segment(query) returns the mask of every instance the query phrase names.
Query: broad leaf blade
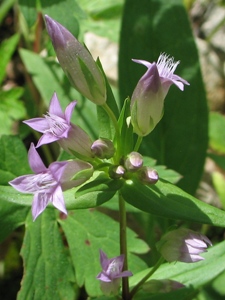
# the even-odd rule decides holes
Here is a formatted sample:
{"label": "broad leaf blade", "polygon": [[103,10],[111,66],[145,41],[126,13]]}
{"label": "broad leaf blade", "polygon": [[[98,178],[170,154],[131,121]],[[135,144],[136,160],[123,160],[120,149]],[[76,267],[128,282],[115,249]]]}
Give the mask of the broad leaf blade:
{"label": "broad leaf blade", "polygon": [[139,209],[148,213],[159,216],[171,219],[186,220],[186,221],[199,222],[204,224],[208,224],[225,227],[225,212],[219,209],[205,203],[188,194],[179,188],[163,180],[158,181],[157,184],[150,187],[143,185],[137,181],[126,181],[121,190],[123,198],[129,203]]}
{"label": "broad leaf blade", "polygon": [[162,120],[150,135],[144,138],[142,150],[143,154],[148,155],[157,159],[158,164],[166,165],[168,168],[173,169],[183,176],[178,185],[190,193],[194,193],[200,179],[202,173],[207,145],[207,109],[205,93],[203,85],[197,51],[186,11],[181,0],[166,1],[162,0],[157,1],[151,0],[126,0],[124,9],[122,27],[120,40],[121,44],[119,56],[119,79],[121,102],[128,96],[131,96],[134,89],[138,81],[146,71],[146,68],[131,61],[132,58],[139,59],[143,59],[152,62],[157,60],[160,53],[164,52],[171,55],[181,62],[177,69],[176,73],[190,82],[190,86],[185,86],[184,93],[174,86],[171,87],[165,101],[165,113]]}
{"label": "broad leaf blade", "polygon": [[37,300],[41,299],[52,300],[60,300],[64,299],[73,300],[75,296],[75,291],[72,285],[72,281],[74,281],[74,276],[73,271],[62,242],[62,237],[59,231],[55,216],[56,211],[47,209],[34,223],[29,215],[26,221],[26,231],[21,252],[24,263],[24,277],[22,281],[22,286],[17,298],[19,300],[30,299]]}

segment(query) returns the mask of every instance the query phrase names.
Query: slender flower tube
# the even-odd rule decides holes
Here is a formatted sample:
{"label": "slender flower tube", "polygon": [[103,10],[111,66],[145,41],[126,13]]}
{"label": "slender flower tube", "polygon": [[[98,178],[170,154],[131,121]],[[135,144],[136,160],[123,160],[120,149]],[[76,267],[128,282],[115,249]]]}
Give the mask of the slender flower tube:
{"label": "slender flower tube", "polygon": [[45,14],[46,27],[56,53],[58,59],[61,66],[71,83],[74,88],[87,98],[93,102],[98,105],[103,105],[106,101],[106,86],[104,77],[100,69],[94,60],[90,53],[68,30],[59,23],[51,18]]}
{"label": "slender flower tube", "polygon": [[[24,175],[16,178],[8,183],[20,192],[30,194],[34,194],[32,206],[32,210],[33,220],[35,220],[44,210],[48,204],[48,203],[52,203],[55,207],[63,213],[68,214],[65,206],[63,194],[63,190],[69,189],[79,185],[86,181],[93,173],[93,167],[88,163],[81,161],[69,161],[55,162],[49,165],[47,169],[42,161],[33,144],[31,144],[28,154],[28,158],[30,166],[32,170],[35,174]],[[75,176],[73,175],[80,172],[86,169],[90,169],[89,176],[86,178],[83,177],[76,180],[70,180]]]}
{"label": "slender flower tube", "polygon": [[49,112],[42,118],[35,118],[28,120],[22,121],[36,131],[43,133],[36,147],[40,147],[41,145],[46,144],[57,141],[64,150],[70,153],[72,150],[84,156],[91,157],[93,156],[91,149],[92,142],[90,138],[85,131],[80,128],[80,127],[73,124],[72,125],[70,121],[73,110],[77,102],[75,101],[71,102],[65,109],[65,113],[63,112],[58,99],[56,93],[54,93],[49,106]]}
{"label": "slender flower tube", "polygon": [[187,81],[180,77],[174,74],[175,70],[179,63],[179,61],[175,62],[173,58],[168,56],[165,54],[161,54],[158,59],[157,63],[153,62],[153,63],[143,60],[132,59],[134,62],[145,65],[148,69],[138,82],[136,87],[132,95],[131,100],[131,122],[134,128],[134,132],[141,136],[145,136],[149,134],[156,126],[163,116],[164,110],[164,100],[166,96],[171,85],[174,84],[181,90],[184,91],[184,84],[189,85]]}
{"label": "slender flower tube", "polygon": [[108,259],[107,255],[101,250],[100,251],[100,262],[102,267],[102,271],[98,274],[96,278],[101,281],[101,288],[104,295],[111,295],[109,294],[117,295],[119,291],[120,285],[121,277],[128,277],[134,275],[129,271],[122,271],[124,262],[124,255],[121,255],[111,259]]}
{"label": "slender flower tube", "polygon": [[161,254],[168,262],[179,261],[188,263],[197,262],[205,259],[198,254],[208,251],[206,250],[208,245],[212,245],[211,241],[205,236],[201,234],[185,228],[178,228],[180,229],[170,231],[170,232],[166,233],[156,245],[157,249]]}

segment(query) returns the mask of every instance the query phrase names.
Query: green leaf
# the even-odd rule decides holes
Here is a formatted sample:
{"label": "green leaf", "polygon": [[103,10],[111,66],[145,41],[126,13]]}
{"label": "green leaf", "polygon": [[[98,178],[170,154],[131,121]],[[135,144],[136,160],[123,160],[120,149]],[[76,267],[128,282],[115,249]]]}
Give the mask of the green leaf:
{"label": "green leaf", "polygon": [[13,132],[13,124],[15,120],[19,120],[25,118],[26,114],[26,110],[22,101],[18,100],[18,99],[23,93],[23,89],[21,88],[13,88],[13,89],[6,91],[0,91],[0,100],[1,98],[0,105],[0,135],[7,134],[12,134]]}
{"label": "green leaf", "polygon": [[[23,225],[28,214],[30,210],[30,208],[26,207],[22,207],[18,204],[9,202],[5,199],[5,195],[1,193],[0,194],[0,225],[1,229],[0,234],[0,242],[1,242],[11,233],[17,228],[22,225]],[[0,186],[0,190],[3,189],[3,192],[5,187]]]}
{"label": "green leaf", "polygon": [[127,202],[141,210],[149,213],[155,215],[171,219],[183,220],[218,226],[225,227],[225,212],[219,209],[209,205],[199,200],[185,192],[179,188],[163,180],[159,180],[156,185],[152,185],[151,187],[145,186],[136,181],[127,180],[121,190],[122,195]]}
{"label": "green leaf", "polygon": [[30,214],[26,221],[26,231],[21,251],[24,264],[24,275],[21,288],[17,298],[19,300],[30,299],[37,300],[41,299],[52,300],[75,299],[75,290],[72,283],[74,280],[74,273],[62,241],[62,237],[57,224],[55,216],[56,211],[50,210],[45,210],[43,214],[37,218],[37,220],[33,223]]}
{"label": "green leaf", "polygon": [[0,25],[7,14],[10,9],[13,5],[16,0],[3,0],[0,6]]}
{"label": "green leaf", "polygon": [[122,155],[126,155],[130,153],[133,149],[133,130],[132,126],[128,126],[127,121],[127,119],[130,115],[130,100],[128,97],[124,102],[118,121],[118,124],[120,128],[121,135],[123,142],[123,144]]}
{"label": "green leaf", "polygon": [[28,27],[32,27],[34,24],[37,18],[37,0],[19,0],[19,6],[22,13],[25,19],[28,26]]}
{"label": "green leaf", "polygon": [[78,13],[82,15],[81,9],[78,5],[75,0],[58,0],[60,1],[51,0],[45,1],[47,0],[40,0],[41,8],[43,14],[46,14],[61,24],[70,31],[73,35],[77,37],[79,33],[79,24],[76,17],[75,16],[74,12]]}
{"label": "green leaf", "polygon": [[142,75],[146,72],[146,68],[131,61],[132,58],[139,59],[143,59],[151,62],[156,61],[162,52],[169,54],[181,62],[177,69],[176,74],[186,79],[191,85],[186,87],[182,93],[176,86],[171,87],[165,101],[165,110],[164,117],[151,134],[144,139],[141,150],[143,154],[153,157],[157,160],[158,164],[166,165],[167,167],[176,171],[183,176],[179,183],[180,187],[191,193],[195,192],[202,174],[207,146],[207,109],[205,93],[201,75],[198,54],[190,26],[189,18],[181,0],[163,1],[165,0],[142,0],[138,1],[134,0],[126,0],[124,9],[120,41],[119,64],[119,84],[121,100],[122,103],[127,96],[131,96],[136,85]]}
{"label": "green leaf", "polygon": [[122,181],[118,180],[112,180],[108,178],[105,178],[100,176],[94,180],[84,185],[76,191],[75,195],[75,199],[67,200],[66,204],[67,204],[69,209],[86,208],[99,206],[103,203],[111,199],[115,194],[121,187],[123,183]]}
{"label": "green leaf", "polygon": [[23,175],[28,173],[31,172],[28,164],[27,153],[26,149],[22,142],[18,137],[14,136],[2,136],[0,139],[0,175],[1,173],[0,180],[0,184],[4,185],[8,183],[8,181],[13,179],[17,176]]}
{"label": "green leaf", "polygon": [[[190,264],[179,262],[174,263],[176,264],[167,263],[162,265],[153,275],[150,279],[157,279],[168,278],[182,283],[187,286],[187,289],[192,288],[196,289],[206,284],[215,278],[225,270],[225,266],[220,262],[225,259],[225,255],[224,250],[225,242],[221,242],[221,243],[209,249],[207,253],[201,255],[206,259],[196,263]],[[132,287],[144,276],[148,273],[150,269],[139,273],[130,278],[130,283]],[[161,294],[159,294],[148,298],[151,299],[171,299],[165,297]],[[179,300],[187,299],[181,297],[174,297],[173,299]],[[194,290],[190,290],[191,294]],[[191,299],[193,298],[186,298]]]}
{"label": "green leaf", "polygon": [[216,112],[212,112],[210,113],[209,126],[209,139],[210,147],[214,150],[219,152],[223,154],[225,154],[225,130],[224,132],[225,124],[225,117],[222,115]]}
{"label": "green leaf", "polygon": [[[113,140],[115,132],[115,128],[111,119],[109,115],[106,111],[102,106],[98,105],[97,108],[97,112],[99,128],[99,137],[109,138],[107,139]],[[107,96],[106,103],[116,118],[118,117],[119,113],[117,104],[110,85],[102,67],[100,60],[97,60],[97,64],[101,70],[104,76],[106,84],[106,94]]]}
{"label": "green leaf", "polygon": [[[118,223],[109,217],[95,210],[91,209],[92,210],[82,210],[70,212],[68,218],[60,222],[68,242],[71,256],[74,267],[76,271],[76,281],[79,286],[85,285],[87,293],[91,296],[97,296],[102,294],[99,287],[99,283],[96,279],[96,277],[101,270],[99,255],[99,249],[101,249],[111,258],[119,255],[119,228]],[[142,240],[138,239],[135,233],[128,229],[127,234],[129,256],[128,254],[129,269],[134,273],[139,270],[143,270],[146,266],[142,260],[132,253],[142,254],[147,252],[149,248]]]}
{"label": "green leaf", "polygon": [[19,36],[17,33],[10,38],[6,40],[3,41],[0,46],[0,58],[1,56],[0,65],[0,84],[1,84],[5,76],[6,68],[7,65],[10,60],[12,55],[16,49],[19,40]]}

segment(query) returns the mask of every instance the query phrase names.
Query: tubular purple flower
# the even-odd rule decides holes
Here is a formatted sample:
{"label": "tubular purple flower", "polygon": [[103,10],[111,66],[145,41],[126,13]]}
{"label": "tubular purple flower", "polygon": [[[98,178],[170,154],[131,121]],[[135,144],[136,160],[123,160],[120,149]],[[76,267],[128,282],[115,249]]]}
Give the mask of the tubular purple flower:
{"label": "tubular purple flower", "polygon": [[71,180],[74,176],[74,174],[78,173],[85,169],[92,169],[91,165],[85,162],[79,161],[69,161],[55,162],[51,164],[46,168],[35,148],[33,143],[31,145],[28,154],[28,158],[30,166],[32,170],[35,174],[24,175],[16,178],[8,183],[17,190],[23,193],[34,194],[32,206],[32,210],[33,220],[35,220],[44,210],[48,204],[48,203],[52,203],[55,207],[63,213],[68,214],[65,206],[63,194],[63,190],[65,190],[79,185],[86,181],[89,178],[79,178],[76,180]]}
{"label": "tubular purple flower", "polygon": [[49,112],[42,118],[35,118],[28,120],[22,121],[36,131],[43,133],[42,137],[40,138],[36,147],[40,147],[41,145],[46,144],[57,141],[64,150],[71,153],[70,149],[84,156],[91,157],[93,156],[91,149],[92,142],[90,138],[85,131],[83,131],[80,127],[70,123],[71,116],[74,108],[77,102],[75,101],[71,102],[65,109],[65,113],[63,112],[58,99],[56,93],[54,93],[49,106]]}
{"label": "tubular purple flower", "polygon": [[100,262],[102,267],[102,271],[98,274],[96,278],[101,281],[101,286],[102,292],[106,295],[111,295],[109,294],[117,295],[119,290],[120,286],[121,277],[128,277],[134,275],[129,271],[122,271],[124,262],[124,255],[121,255],[111,259],[108,259],[107,255],[101,250],[100,251]]}
{"label": "tubular purple flower", "polygon": [[59,23],[51,18],[45,14],[46,27],[56,53],[57,57],[62,68],[69,79],[72,86],[87,98],[93,102],[98,105],[103,105],[106,101],[106,86],[104,77],[100,69],[96,63],[88,50],[81,44],[78,41],[68,30]]}
{"label": "tubular purple flower", "polygon": [[211,247],[212,245],[211,241],[205,236],[201,234],[185,228],[178,228],[180,229],[170,231],[170,232],[166,233],[156,245],[157,249],[161,254],[168,262],[179,261],[189,263],[197,262],[205,259],[198,254],[208,251],[206,250],[209,244]]}
{"label": "tubular purple flower", "polygon": [[180,77],[174,74],[175,70],[179,63],[179,61],[175,62],[173,58],[165,54],[161,54],[158,59],[157,63],[150,63],[144,60],[133,59],[134,62],[145,65],[148,69],[147,71],[141,78],[137,84],[131,98],[131,122],[134,128],[134,132],[141,136],[145,136],[149,134],[156,126],[163,116],[164,110],[164,100],[166,96],[171,85],[174,84],[181,90],[184,91],[184,84],[189,85],[187,81]]}

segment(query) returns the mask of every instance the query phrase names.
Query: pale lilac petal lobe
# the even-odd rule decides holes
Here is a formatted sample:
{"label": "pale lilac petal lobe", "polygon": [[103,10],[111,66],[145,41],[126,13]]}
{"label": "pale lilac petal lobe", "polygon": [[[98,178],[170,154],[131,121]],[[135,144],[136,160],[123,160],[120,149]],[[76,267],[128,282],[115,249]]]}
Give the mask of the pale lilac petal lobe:
{"label": "pale lilac petal lobe", "polygon": [[31,183],[32,177],[35,175],[22,175],[24,176],[20,176],[9,182],[10,185],[14,188],[20,192],[25,193],[33,193],[34,191],[32,186],[30,186],[30,181]]}
{"label": "pale lilac petal lobe", "polygon": [[148,62],[148,61],[136,59],[132,59],[132,61],[143,65],[147,67],[148,68],[150,68],[152,65],[152,63]]}
{"label": "pale lilac petal lobe", "polygon": [[69,124],[71,119],[72,113],[74,109],[75,105],[76,107],[77,102],[75,101],[72,102],[66,107],[65,112],[65,118],[68,124]]}
{"label": "pale lilac petal lobe", "polygon": [[28,158],[30,166],[33,172],[37,174],[43,172],[45,172],[47,169],[40,157],[36,149],[35,148],[34,144],[32,143],[28,152]]}
{"label": "pale lilac petal lobe", "polygon": [[60,180],[63,174],[67,164],[67,161],[63,161],[65,162],[55,162],[49,165],[49,169],[52,175],[56,180],[58,182],[60,182]]}
{"label": "pale lilac petal lobe", "polygon": [[123,272],[117,275],[115,275],[115,278],[124,277],[134,276],[133,275],[133,273],[129,271],[123,271]]}
{"label": "pale lilac petal lobe", "polygon": [[39,132],[44,133],[48,128],[49,130],[49,125],[46,119],[44,118],[32,118],[34,119],[30,119],[22,122],[24,123],[31,127],[33,129]]}
{"label": "pale lilac petal lobe", "polygon": [[103,270],[106,270],[108,266],[108,258],[106,254],[101,250],[100,251],[100,262]]}
{"label": "pale lilac petal lobe", "polygon": [[100,272],[96,278],[105,282],[110,282],[113,280],[111,279],[103,272],[101,272],[101,274]]}
{"label": "pale lilac petal lobe", "polygon": [[32,212],[33,220],[35,221],[36,218],[43,212],[47,205],[49,201],[49,198],[47,194],[38,193],[34,195],[34,197],[32,205]]}
{"label": "pale lilac petal lobe", "polygon": [[62,212],[67,215],[67,211],[65,205],[62,189],[61,189],[60,185],[58,185],[55,190],[52,196],[52,203],[56,208]]}
{"label": "pale lilac petal lobe", "polygon": [[49,112],[50,114],[58,116],[62,118],[63,120],[64,118],[64,114],[63,112],[60,104],[56,93],[54,93],[50,102],[49,108]]}
{"label": "pale lilac petal lobe", "polygon": [[40,147],[42,145],[51,143],[59,140],[59,137],[53,135],[49,133],[46,133],[42,135],[38,142],[36,146],[36,148]]}

